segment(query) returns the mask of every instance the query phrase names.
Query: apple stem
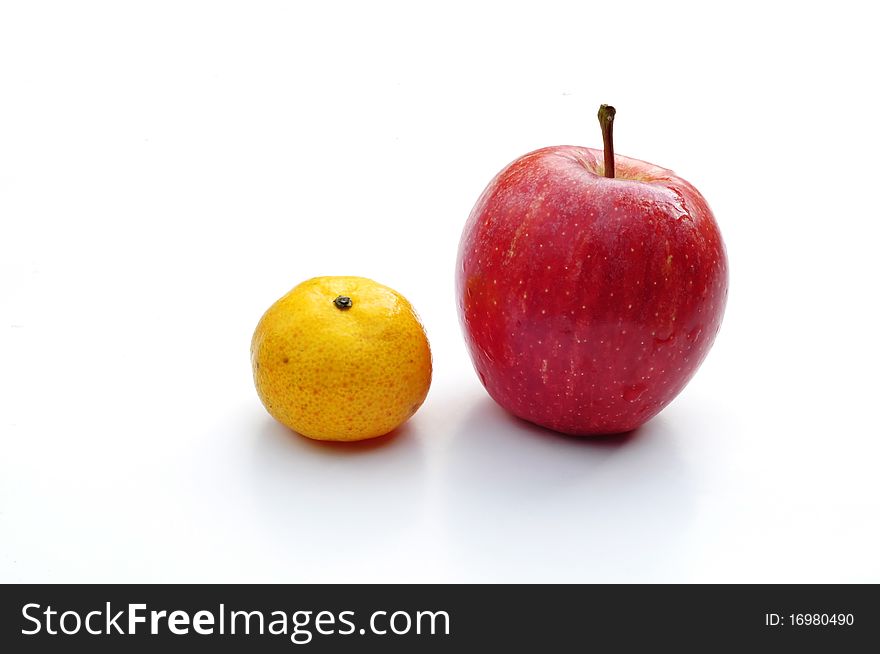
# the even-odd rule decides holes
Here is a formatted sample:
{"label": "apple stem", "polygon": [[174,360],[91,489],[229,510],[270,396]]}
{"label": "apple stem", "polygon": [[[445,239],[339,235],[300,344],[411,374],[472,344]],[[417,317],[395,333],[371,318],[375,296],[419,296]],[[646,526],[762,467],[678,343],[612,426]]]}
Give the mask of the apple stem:
{"label": "apple stem", "polygon": [[615,178],[615,162],[613,146],[613,123],[616,112],[614,107],[603,103],[598,110],[598,118],[600,123],[603,139],[604,151],[605,177],[610,178]]}

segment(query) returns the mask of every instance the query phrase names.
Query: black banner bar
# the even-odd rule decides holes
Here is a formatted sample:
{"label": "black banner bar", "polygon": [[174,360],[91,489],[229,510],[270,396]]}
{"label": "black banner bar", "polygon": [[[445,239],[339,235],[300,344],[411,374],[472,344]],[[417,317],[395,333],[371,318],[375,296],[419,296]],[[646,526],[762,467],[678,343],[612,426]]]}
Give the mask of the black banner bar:
{"label": "black banner bar", "polygon": [[764,646],[782,651],[860,651],[879,642],[880,591],[876,585],[7,585],[0,588],[0,644],[5,652],[49,652],[83,648],[89,652],[187,651],[236,652],[334,652],[338,651],[443,652],[468,647],[510,648],[514,651],[588,651],[598,646],[616,651],[682,649],[714,652],[719,646]]}

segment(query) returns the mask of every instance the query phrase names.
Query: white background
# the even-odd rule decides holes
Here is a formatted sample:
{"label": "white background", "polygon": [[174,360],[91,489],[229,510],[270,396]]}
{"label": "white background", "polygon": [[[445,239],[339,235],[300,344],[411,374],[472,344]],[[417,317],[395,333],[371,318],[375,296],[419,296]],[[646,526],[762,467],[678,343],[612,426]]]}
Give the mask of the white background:
{"label": "white background", "polygon": [[[0,581],[608,581],[737,582],[880,581],[878,378],[878,126],[876,25],[859,2],[809,3],[553,2],[530,3],[4,2],[0,18]],[[689,387],[661,415],[630,437],[605,443],[564,438],[510,418],[491,402],[471,369],[458,326],[452,285],[460,229],[482,188],[508,161],[537,147],[564,143],[600,147],[596,110],[603,101],[617,106],[617,152],[672,168],[703,191],[715,212],[728,246],[731,274],[728,312],[715,347]],[[287,431],[267,415],[252,388],[249,339],[263,310],[306,277],[332,274],[364,275],[396,288],[412,301],[426,324],[435,359],[434,383],[424,407],[396,436],[360,445],[319,445]]]}

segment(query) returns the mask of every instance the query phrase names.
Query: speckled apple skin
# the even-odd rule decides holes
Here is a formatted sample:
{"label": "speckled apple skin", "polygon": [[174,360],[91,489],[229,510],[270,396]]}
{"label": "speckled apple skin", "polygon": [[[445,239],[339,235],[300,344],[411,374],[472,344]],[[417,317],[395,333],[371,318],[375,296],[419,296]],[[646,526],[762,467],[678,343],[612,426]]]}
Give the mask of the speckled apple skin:
{"label": "speckled apple skin", "polygon": [[459,249],[456,286],[460,319],[474,367],[491,397],[514,415],[559,432],[584,436],[632,431],[657,414],[684,388],[708,353],[721,324],[728,290],[728,267],[724,244],[708,203],[692,185],[665,169],[623,156],[615,156],[616,178],[604,178],[603,151],[573,146],[557,146],[534,151],[513,162],[492,180],[474,207],[464,229]]}

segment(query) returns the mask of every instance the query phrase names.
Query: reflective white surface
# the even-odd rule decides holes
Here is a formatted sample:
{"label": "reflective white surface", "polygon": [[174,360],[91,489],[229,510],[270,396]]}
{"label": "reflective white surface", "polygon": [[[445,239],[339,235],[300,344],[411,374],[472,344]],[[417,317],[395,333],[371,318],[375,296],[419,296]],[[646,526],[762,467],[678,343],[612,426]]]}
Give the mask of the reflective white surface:
{"label": "reflective white surface", "polygon": [[[723,16],[706,4],[629,3],[626,7],[552,3],[537,5],[322,5],[307,11],[296,4],[151,3],[138,10],[113,3],[0,8],[0,320],[0,581],[880,581],[880,441],[876,419],[878,354],[876,165],[878,103],[870,83],[878,48],[858,2],[835,8],[798,8],[796,31],[788,9],[748,3]],[[558,143],[600,145],[595,110],[602,101],[618,107],[615,139],[619,152],[674,169],[708,198],[727,242],[732,273],[728,312],[716,346],[689,387],[660,415],[633,435],[597,442],[562,437],[509,417],[488,399],[469,364],[454,311],[453,272],[460,229],[480,190],[503,165],[529,150]],[[424,407],[396,435],[361,445],[327,445],[304,440],[274,422],[259,404],[250,379],[249,339],[262,311],[297,282],[326,273],[370,276],[406,294],[424,320],[434,353],[435,381]]]}

